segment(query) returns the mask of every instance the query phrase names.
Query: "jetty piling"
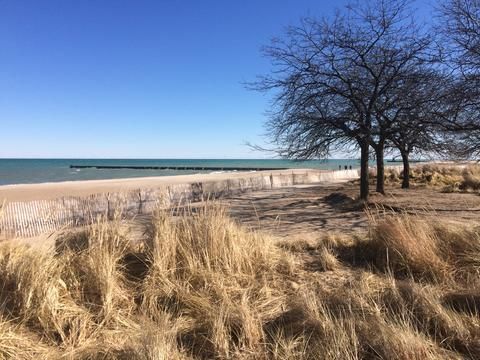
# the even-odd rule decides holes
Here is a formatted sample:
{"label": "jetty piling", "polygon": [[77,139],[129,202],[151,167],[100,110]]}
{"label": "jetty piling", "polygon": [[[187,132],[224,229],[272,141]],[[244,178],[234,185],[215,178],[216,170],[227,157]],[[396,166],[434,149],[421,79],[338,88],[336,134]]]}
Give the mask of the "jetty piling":
{"label": "jetty piling", "polygon": [[118,165],[70,165],[70,169],[86,169],[90,168],[97,169],[120,169],[143,170],[181,170],[204,171],[266,171],[283,170],[287,170],[287,168],[255,167],[217,167],[175,166],[140,166]]}

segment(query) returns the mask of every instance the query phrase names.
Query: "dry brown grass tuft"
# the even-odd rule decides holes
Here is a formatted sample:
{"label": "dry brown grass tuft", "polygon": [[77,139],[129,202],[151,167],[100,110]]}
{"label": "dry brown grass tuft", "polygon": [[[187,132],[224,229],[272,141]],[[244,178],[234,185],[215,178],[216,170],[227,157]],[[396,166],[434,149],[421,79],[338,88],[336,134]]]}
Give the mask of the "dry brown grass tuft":
{"label": "dry brown grass tuft", "polygon": [[480,283],[480,230],[475,228],[440,224],[406,215],[371,216],[371,230],[367,237],[352,237],[336,234],[293,242],[280,242],[270,237],[241,227],[227,216],[225,209],[216,205],[209,205],[180,215],[161,210],[155,214],[142,242],[131,242],[129,234],[116,222],[99,222],[86,230],[64,236],[57,241],[57,251],[54,255],[11,243],[0,244],[0,358],[13,359],[370,359],[455,359],[480,357]]}
{"label": "dry brown grass tuft", "polygon": [[411,276],[415,278],[426,278],[441,281],[447,279],[452,272],[452,267],[441,257],[441,248],[443,245],[438,237],[431,224],[424,220],[415,218],[408,215],[390,215],[377,222],[374,222],[371,232],[372,245],[376,255],[375,263],[379,268],[391,270],[395,273],[403,275],[404,277]]}
{"label": "dry brown grass tuft", "polygon": [[475,165],[477,166],[471,166],[467,167],[463,170],[462,175],[463,179],[459,187],[462,190],[471,190],[476,191],[480,190],[480,165]]}
{"label": "dry brown grass tuft", "polygon": [[20,323],[33,332],[39,333],[48,345],[56,345],[60,344],[65,347],[76,346],[84,342],[91,332],[92,320],[91,315],[83,308],[75,303],[70,294],[66,284],[62,277],[63,263],[49,255],[21,246],[15,246],[8,244],[0,247],[0,264],[1,310],[5,318],[13,320],[20,320]]}
{"label": "dry brown grass tuft", "polygon": [[29,332],[21,326],[12,322],[1,318],[0,321],[0,359],[44,359],[49,357],[52,358],[56,355],[59,356],[54,351],[44,344],[42,344],[36,334]]}
{"label": "dry brown grass tuft", "polygon": [[371,223],[370,237],[371,241],[367,244],[374,253],[374,262],[376,267],[393,272],[398,276],[409,277],[419,280],[426,280],[438,283],[460,283],[472,286],[480,286],[480,228],[472,226],[438,222],[418,216],[402,214],[391,214],[376,219],[370,213]]}
{"label": "dry brown grass tuft", "polygon": [[215,206],[204,208],[192,216],[186,216],[176,221],[165,212],[157,213],[151,233],[151,242],[148,247],[151,266],[144,283],[142,309],[149,316],[155,318],[157,313],[166,311],[174,314],[178,318],[183,318],[188,326],[179,333],[179,338],[183,347],[191,349],[194,356],[199,349],[205,354],[226,358],[245,351],[255,353],[262,352],[264,341],[263,322],[280,312],[284,299],[281,289],[285,284],[284,280],[293,274],[294,264],[292,257],[278,249],[269,238],[240,228],[227,217],[224,208]]}
{"label": "dry brown grass tuft", "polygon": [[[443,193],[462,192],[478,192],[480,189],[480,165],[474,164],[470,164],[463,166],[455,166],[431,164],[427,164],[422,166],[415,166],[411,168],[410,179],[410,183],[414,186],[426,186],[440,189]],[[385,172],[386,176],[386,183],[397,185],[401,183],[403,176],[402,172],[395,168],[386,168]]]}

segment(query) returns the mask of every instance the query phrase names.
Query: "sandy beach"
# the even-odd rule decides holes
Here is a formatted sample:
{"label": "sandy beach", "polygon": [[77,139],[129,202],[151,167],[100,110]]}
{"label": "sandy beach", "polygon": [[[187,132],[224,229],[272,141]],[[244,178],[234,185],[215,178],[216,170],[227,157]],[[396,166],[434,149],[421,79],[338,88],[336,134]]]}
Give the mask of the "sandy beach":
{"label": "sandy beach", "polygon": [[94,194],[123,192],[131,190],[157,188],[171,185],[201,182],[220,181],[230,179],[242,178],[246,176],[257,175],[302,174],[308,171],[329,172],[325,170],[296,169],[291,169],[287,170],[282,170],[251,172],[232,172],[201,174],[171,176],[134,178],[99,180],[56,182],[33,184],[5,185],[0,187],[0,200],[9,202],[14,201],[23,201],[48,200],[68,196],[86,196]]}
{"label": "sandy beach", "polygon": [[14,237],[30,237],[89,222],[100,214],[113,216],[112,211],[121,209],[124,217],[133,217],[150,213],[161,204],[168,207],[210,199],[228,198],[241,193],[300,185],[308,185],[343,180],[352,180],[358,177],[358,170],[324,171],[312,169],[215,173],[178,176],[79,181],[0,186],[0,200],[2,204],[0,222],[0,233]]}

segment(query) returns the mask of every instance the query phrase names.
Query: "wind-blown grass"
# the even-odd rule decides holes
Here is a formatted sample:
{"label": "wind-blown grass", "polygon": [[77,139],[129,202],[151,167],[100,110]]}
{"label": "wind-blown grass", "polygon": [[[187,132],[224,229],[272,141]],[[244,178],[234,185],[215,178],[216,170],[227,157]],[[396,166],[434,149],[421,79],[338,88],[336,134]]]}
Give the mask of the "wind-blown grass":
{"label": "wind-blown grass", "polygon": [[0,358],[11,359],[352,359],[455,359],[480,357],[480,230],[473,228],[438,224],[406,215],[371,216],[371,228],[368,236],[354,237],[331,235],[320,241],[279,242],[270,236],[243,228],[228,217],[225,210],[215,204],[177,216],[163,210],[156,213],[141,241],[132,241],[130,234],[115,222],[100,222],[83,231],[58,238],[56,254],[46,254],[25,246],[6,243],[0,245]]}

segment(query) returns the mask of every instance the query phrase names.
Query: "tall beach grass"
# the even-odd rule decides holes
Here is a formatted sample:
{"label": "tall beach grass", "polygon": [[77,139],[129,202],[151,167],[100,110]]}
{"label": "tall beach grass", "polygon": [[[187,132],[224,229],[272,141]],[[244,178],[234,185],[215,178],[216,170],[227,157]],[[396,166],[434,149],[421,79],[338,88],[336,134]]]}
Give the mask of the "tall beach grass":
{"label": "tall beach grass", "polygon": [[480,230],[467,226],[438,224],[407,215],[371,215],[369,235],[352,237],[332,234],[319,241],[290,240],[281,242],[270,236],[244,228],[229,218],[224,208],[213,204],[175,216],[166,210],[156,212],[141,239],[133,241],[127,229],[115,222],[100,221],[88,228],[58,237],[55,254],[51,254],[10,242],[0,243],[0,358],[9,359],[444,359],[480,358]]}

